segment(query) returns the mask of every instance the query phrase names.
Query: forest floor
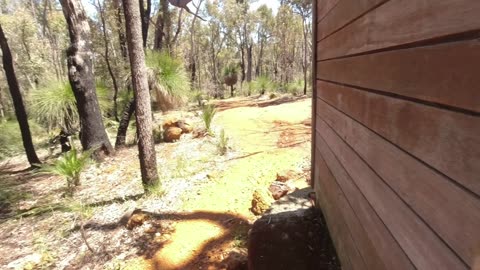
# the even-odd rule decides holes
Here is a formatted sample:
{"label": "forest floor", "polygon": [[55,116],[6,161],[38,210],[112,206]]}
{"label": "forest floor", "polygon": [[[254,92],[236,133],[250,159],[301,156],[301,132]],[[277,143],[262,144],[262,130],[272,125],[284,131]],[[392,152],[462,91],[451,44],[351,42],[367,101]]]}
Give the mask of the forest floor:
{"label": "forest floor", "polygon": [[[136,147],[132,147],[121,150],[101,163],[90,165],[82,177],[82,186],[76,190],[73,198],[63,197],[65,182],[60,177],[33,173],[26,169],[24,158],[17,158],[0,164],[0,267],[54,269],[224,269],[228,266],[245,260],[248,230],[257,218],[250,210],[253,192],[257,189],[268,187],[276,178],[277,173],[287,170],[292,170],[298,173],[294,183],[297,188],[307,187],[310,173],[311,99],[284,96],[275,99],[236,98],[213,102],[218,111],[213,123],[215,136],[195,138],[191,135],[184,135],[178,142],[156,144],[158,167],[162,184],[161,189],[151,191],[150,195],[144,197],[140,179]],[[167,115],[155,115],[159,125],[167,117],[183,119],[194,126],[202,126],[198,108],[192,108],[187,111],[172,112]],[[228,139],[228,150],[226,156],[218,153],[218,135],[223,128]]]}

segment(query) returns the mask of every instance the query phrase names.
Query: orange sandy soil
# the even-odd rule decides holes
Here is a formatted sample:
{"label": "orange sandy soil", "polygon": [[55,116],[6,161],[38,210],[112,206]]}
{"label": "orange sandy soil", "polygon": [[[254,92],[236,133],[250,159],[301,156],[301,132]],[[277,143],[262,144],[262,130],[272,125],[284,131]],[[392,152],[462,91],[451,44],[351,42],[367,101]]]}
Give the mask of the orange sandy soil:
{"label": "orange sandy soil", "polygon": [[[53,233],[59,234],[51,224],[67,224],[68,230],[64,229],[63,242],[56,243],[47,249],[55,259],[46,260],[43,265],[54,265],[56,269],[224,269],[233,261],[245,259],[247,233],[251,225],[257,218],[250,211],[252,196],[255,189],[268,187],[276,178],[276,173],[290,169],[298,171],[300,176],[294,183],[299,188],[306,187],[310,169],[311,111],[311,98],[282,97],[271,100],[262,100],[251,98],[237,98],[214,102],[218,111],[213,123],[216,135],[222,128],[229,139],[228,145],[232,148],[226,156],[213,158],[205,154],[215,148],[212,138],[195,139],[191,138],[172,144],[157,145],[158,160],[160,174],[165,178],[186,179],[182,182],[175,182],[162,186],[166,189],[179,189],[179,193],[171,192],[159,198],[133,199],[96,208],[92,217],[86,221],[85,231],[91,245],[105,251],[103,256],[89,254],[78,229],[78,217],[71,213],[52,212],[48,217],[36,216],[17,219],[9,218],[0,220],[0,265],[9,263],[9,261],[38,251],[38,247],[32,244],[32,239],[42,233],[45,242],[53,242]],[[135,147],[121,151],[113,158],[88,171],[81,189],[77,193],[86,197],[88,201],[97,199],[88,197],[100,189],[107,189],[107,202],[117,189],[128,191],[133,196],[139,192],[138,182],[138,167]],[[22,183],[22,188],[27,188],[38,197],[33,204],[46,198],[54,202],[62,201],[59,190],[64,183],[53,176],[35,176],[35,183],[23,172],[11,173],[13,167],[5,165],[3,177]],[[130,232],[118,224],[118,219],[125,210],[133,207],[143,209],[149,217],[147,224]],[[121,184],[116,182],[120,176],[128,175],[129,183],[121,188]],[[97,188],[98,176],[109,183]],[[56,253],[55,248],[61,245],[71,250]],[[170,172],[168,168],[176,168],[176,173]],[[61,262],[51,263],[52,260],[64,261],[63,267]],[[135,251],[129,250],[129,246],[135,245]],[[205,179],[191,182],[193,178]],[[37,231],[31,229],[32,223]]]}

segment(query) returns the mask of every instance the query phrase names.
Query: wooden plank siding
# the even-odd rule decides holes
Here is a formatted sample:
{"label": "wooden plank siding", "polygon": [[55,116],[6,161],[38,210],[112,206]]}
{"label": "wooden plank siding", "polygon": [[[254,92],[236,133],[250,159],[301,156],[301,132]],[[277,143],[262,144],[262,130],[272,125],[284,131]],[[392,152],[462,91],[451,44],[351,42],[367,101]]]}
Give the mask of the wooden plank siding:
{"label": "wooden plank siding", "polygon": [[371,270],[412,269],[433,270],[480,269],[480,1],[468,0],[316,0],[314,15],[314,71],[312,171],[313,185],[344,269],[364,269]]}

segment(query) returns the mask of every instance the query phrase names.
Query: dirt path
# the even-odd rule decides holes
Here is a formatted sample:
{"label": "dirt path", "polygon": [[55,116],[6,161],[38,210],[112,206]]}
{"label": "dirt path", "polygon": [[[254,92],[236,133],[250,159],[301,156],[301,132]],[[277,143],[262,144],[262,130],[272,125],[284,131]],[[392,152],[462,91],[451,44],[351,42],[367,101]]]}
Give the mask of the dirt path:
{"label": "dirt path", "polygon": [[[223,128],[229,139],[229,145],[242,154],[238,157],[227,161],[226,170],[210,178],[211,182],[203,186],[188,196],[174,225],[174,230],[168,242],[157,251],[148,262],[151,269],[226,269],[226,263],[234,261],[245,255],[246,236],[250,225],[256,218],[249,210],[254,190],[260,187],[266,187],[275,180],[277,172],[289,169],[300,171],[304,169],[307,176],[310,156],[310,134],[311,100],[306,98],[279,104],[267,101],[260,102],[250,99],[240,99],[223,101],[216,104],[219,110],[213,124],[217,127],[216,133]],[[305,178],[296,180],[296,185],[300,188],[307,186]]]}

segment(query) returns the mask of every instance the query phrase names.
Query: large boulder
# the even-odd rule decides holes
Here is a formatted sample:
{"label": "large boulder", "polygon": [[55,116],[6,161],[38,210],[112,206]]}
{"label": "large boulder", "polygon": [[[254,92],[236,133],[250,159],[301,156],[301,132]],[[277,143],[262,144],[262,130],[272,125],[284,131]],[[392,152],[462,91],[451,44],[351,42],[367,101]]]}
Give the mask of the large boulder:
{"label": "large boulder", "polygon": [[177,127],[170,127],[164,131],[164,138],[163,138],[165,142],[174,142],[180,139],[180,138],[182,134],[182,129],[181,129]]}

